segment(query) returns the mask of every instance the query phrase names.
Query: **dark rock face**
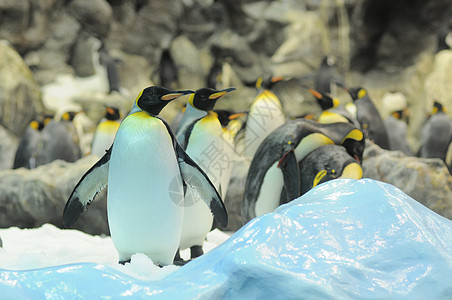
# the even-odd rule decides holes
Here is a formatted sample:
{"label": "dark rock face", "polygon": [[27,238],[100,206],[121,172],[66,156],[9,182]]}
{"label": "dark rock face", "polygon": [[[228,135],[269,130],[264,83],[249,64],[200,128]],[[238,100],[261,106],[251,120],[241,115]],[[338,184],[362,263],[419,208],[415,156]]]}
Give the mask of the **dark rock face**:
{"label": "dark rock face", "polygon": [[[31,228],[38,227],[45,223],[50,223],[62,228],[62,213],[67,199],[80,178],[96,161],[98,157],[88,156],[74,163],[69,163],[58,160],[31,170],[22,168],[15,170],[0,171],[0,227],[9,227],[16,226],[22,228]],[[73,227],[91,234],[109,234],[106,211],[106,193],[104,192],[97,196],[87,211],[82,214]]]}
{"label": "dark rock face", "polygon": [[366,0],[361,2],[357,2],[353,9],[351,17],[351,39],[354,45],[352,49],[351,66],[354,70],[367,71],[372,68],[386,66],[405,67],[412,64],[417,56],[426,49],[436,49],[437,43],[437,36],[441,27],[441,22],[451,9],[452,2],[448,1],[427,1],[417,0],[413,1],[407,0],[396,1],[384,0]]}
{"label": "dark rock face", "polygon": [[410,156],[405,156],[401,151],[388,151],[384,150],[372,143],[367,143],[364,155],[363,169],[365,178],[369,178],[389,183],[399,188],[416,200],[441,215],[452,220],[452,177],[443,161],[439,159],[422,159]]}
{"label": "dark rock face", "polygon": [[41,98],[39,87],[35,81],[33,75],[18,53],[5,42],[0,43],[0,123],[15,135],[21,135],[30,122],[36,115],[44,110],[43,104]]}

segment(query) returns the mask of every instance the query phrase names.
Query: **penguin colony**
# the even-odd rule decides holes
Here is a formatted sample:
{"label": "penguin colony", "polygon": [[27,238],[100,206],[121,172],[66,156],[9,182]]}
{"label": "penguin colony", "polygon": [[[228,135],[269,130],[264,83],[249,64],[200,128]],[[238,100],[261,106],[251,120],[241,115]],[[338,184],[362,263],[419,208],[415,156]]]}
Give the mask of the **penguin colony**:
{"label": "penguin colony", "polygon": [[[273,88],[285,78],[270,75],[258,78],[254,84],[257,91],[254,100],[247,111],[216,110],[215,105],[224,96],[234,91],[233,87],[218,90],[214,84],[195,90],[178,90],[174,88],[177,78],[161,72],[162,86],[147,87],[139,93],[130,111],[123,119],[118,108],[107,104],[104,117],[97,126],[91,146],[91,154],[101,158],[82,177],[73,190],[63,211],[63,223],[66,228],[71,227],[103,188],[107,188],[108,196],[107,209],[110,232],[120,263],[128,263],[134,253],[145,253],[156,265],[185,264],[178,251],[190,248],[191,260],[203,254],[202,246],[208,232],[216,227],[227,228],[228,217],[224,202],[231,176],[233,163],[239,156],[250,162],[241,209],[243,223],[273,210],[280,205],[292,201],[318,185],[339,178],[363,178],[363,153],[366,143],[372,142],[385,149],[403,151],[408,155],[412,154],[406,141],[405,107],[396,107],[384,121],[365,88],[347,87],[344,81],[324,72],[332,72],[331,60],[325,58],[317,73],[314,88],[306,87],[323,111],[312,121],[312,114],[294,118],[285,115],[282,104]],[[60,118],[43,116],[32,122],[21,140],[15,157],[14,168],[33,168],[57,159],[73,162],[82,157],[77,134],[73,122],[76,112],[62,114]],[[445,113],[445,109],[439,102],[435,102],[433,111],[422,132],[422,146],[417,154],[421,157],[443,159],[451,170],[452,152],[452,122]],[[181,97],[185,105],[174,126],[170,126],[159,114],[171,102]],[[350,96],[350,102],[345,106],[332,95],[335,88],[343,88]],[[163,53],[164,65],[168,65],[169,56]]]}

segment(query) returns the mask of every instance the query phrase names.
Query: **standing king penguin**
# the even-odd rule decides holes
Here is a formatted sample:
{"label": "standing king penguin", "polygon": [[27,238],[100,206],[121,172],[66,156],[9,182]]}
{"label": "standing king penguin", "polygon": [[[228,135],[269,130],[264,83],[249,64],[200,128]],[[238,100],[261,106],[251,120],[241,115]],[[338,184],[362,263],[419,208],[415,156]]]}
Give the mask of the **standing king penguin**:
{"label": "standing king penguin", "polygon": [[36,166],[47,164],[59,159],[69,162],[74,162],[82,157],[82,151],[80,147],[80,138],[75,125],[73,122],[74,118],[78,112],[70,111],[62,114],[60,120],[52,120],[41,130],[41,143],[42,145],[37,155],[36,162]]}
{"label": "standing king penguin", "polygon": [[438,158],[444,161],[448,167],[450,172],[452,173],[452,169],[450,153],[452,145],[452,121],[445,112],[445,109],[441,103],[435,101],[432,110],[431,116],[424,126],[421,133],[421,147],[419,151],[419,156],[425,158]]}
{"label": "standing king penguin", "polygon": [[23,167],[28,169],[32,169],[36,167],[36,161],[38,153],[42,147],[41,134],[42,129],[50,122],[52,118],[50,116],[46,116],[39,120],[34,120],[30,122],[29,126],[25,131],[19,143],[15,156],[13,167],[15,169]]}
{"label": "standing king penguin", "polygon": [[317,102],[321,108],[322,112],[319,117],[318,120],[319,123],[331,123],[340,122],[351,123],[360,128],[359,122],[342,106],[341,107],[339,99],[331,97],[329,94],[319,91],[311,89],[307,90],[315,97]]}
{"label": "standing king penguin", "polygon": [[220,196],[203,170],[191,159],[177,142],[167,123],[157,116],[170,101],[187,94],[193,93],[193,91],[174,91],[160,87],[154,86],[145,89],[139,94],[132,109],[119,128],[112,146],[106,153],[81,179],[70,196],[63,213],[63,223],[65,227],[70,227],[102,188],[106,186],[106,178],[108,182],[108,196],[107,209],[110,232],[121,263],[128,262],[134,253],[144,253],[157,265],[168,265],[172,263],[179,245],[183,219],[185,186],[193,187],[210,209],[221,226],[227,227],[227,214]]}
{"label": "standing king penguin", "polygon": [[256,83],[256,88],[261,91],[255,98],[249,110],[245,126],[244,141],[244,154],[250,159],[252,159],[262,141],[274,130],[286,122],[285,117],[281,103],[277,96],[270,90],[275,83],[281,81],[283,77],[274,77],[270,76],[265,78],[259,78]]}
{"label": "standing king penguin", "polygon": [[[225,142],[223,138],[223,130],[217,114],[212,111],[217,101],[229,92],[235,90],[235,88],[227,88],[222,90],[218,90],[207,88],[200,88],[194,94],[190,95],[187,106],[176,133],[177,140],[185,149],[187,153],[205,172],[219,193],[224,198],[223,194],[222,181],[223,177],[231,174],[226,174],[227,165],[229,157],[225,158]],[[212,215],[207,207],[200,201],[199,196],[189,186],[185,196],[184,217],[179,250],[190,248],[191,252],[191,258],[195,258],[203,254],[202,246],[208,232],[211,230],[213,221]]]}
{"label": "standing king penguin", "polygon": [[355,105],[356,109],[356,118],[360,124],[363,131],[367,137],[382,148],[388,150],[390,149],[389,140],[384,123],[377,109],[368,94],[367,90],[361,87],[356,87],[347,89]]}
{"label": "standing king penguin", "polygon": [[91,153],[100,157],[104,155],[106,150],[110,148],[114,140],[117,131],[120,125],[120,113],[118,108],[107,106],[106,109],[105,116],[98,125],[94,134],[91,149]]}

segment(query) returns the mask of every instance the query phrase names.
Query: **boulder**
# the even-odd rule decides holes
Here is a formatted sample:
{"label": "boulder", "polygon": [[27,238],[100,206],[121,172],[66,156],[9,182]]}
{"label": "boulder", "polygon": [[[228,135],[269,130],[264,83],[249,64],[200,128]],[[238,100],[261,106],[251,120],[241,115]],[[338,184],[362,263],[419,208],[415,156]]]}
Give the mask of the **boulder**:
{"label": "boulder", "polygon": [[193,89],[195,90],[205,86],[205,77],[206,75],[204,70],[200,53],[196,46],[189,39],[184,36],[178,36],[171,44],[170,53],[178,71],[179,84],[183,88]]}
{"label": "boulder", "polygon": [[409,156],[404,155],[401,151],[387,151],[382,149],[369,141],[366,141],[366,146],[363,159],[363,165],[364,177],[373,179],[389,183],[397,187],[427,207],[439,214],[449,219],[452,219],[452,177],[443,161],[439,159],[427,159]]}
{"label": "boulder", "polygon": [[93,35],[102,39],[106,38],[109,33],[113,14],[112,9],[110,5],[107,1],[103,0],[75,0],[70,2],[68,9],[71,14],[75,17],[82,26],[83,30]]}
{"label": "boulder", "polygon": [[78,36],[81,26],[75,18],[64,9],[55,10],[54,18],[49,18],[49,27],[48,29],[49,35],[39,47],[30,49],[31,50],[24,54],[24,58],[28,65],[32,68],[38,82],[42,85],[54,81],[56,75],[61,73],[72,74],[73,70],[68,64],[73,48],[75,42]]}
{"label": "boulder", "polygon": [[32,73],[19,54],[7,43],[1,41],[0,46],[0,123],[17,136],[21,135],[30,122],[36,117],[36,115],[44,110],[39,87],[35,81]]}
{"label": "boulder", "polygon": [[[45,223],[50,223],[62,228],[62,215],[65,204],[75,186],[82,176],[99,158],[93,156],[88,156],[74,163],[70,163],[58,160],[31,170],[23,168],[12,170],[0,171],[0,211],[6,212],[0,215],[0,227],[9,227],[16,226],[22,228],[31,228],[38,227]],[[109,234],[106,213],[106,192],[98,195],[86,212],[81,215],[74,228],[93,234]]]}
{"label": "boulder", "polygon": [[64,0],[47,0],[25,1],[16,1],[0,0],[0,15],[2,16],[0,22],[0,38],[6,39],[12,43],[19,53],[24,53],[43,44],[49,37],[52,33],[51,27],[52,23],[52,18],[55,14],[64,4]]}
{"label": "boulder", "polygon": [[14,160],[16,149],[18,145],[18,138],[13,135],[9,130],[7,130],[4,126],[0,125],[0,170],[3,170],[12,168]]}

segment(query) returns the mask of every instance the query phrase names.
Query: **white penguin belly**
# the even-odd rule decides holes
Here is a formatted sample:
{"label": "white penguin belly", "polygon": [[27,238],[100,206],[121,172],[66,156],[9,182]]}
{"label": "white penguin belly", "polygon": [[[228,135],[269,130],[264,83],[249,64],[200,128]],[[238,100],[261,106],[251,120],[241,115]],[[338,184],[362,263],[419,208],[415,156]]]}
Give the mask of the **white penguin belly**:
{"label": "white penguin belly", "polygon": [[267,213],[271,212],[279,206],[281,193],[284,183],[283,175],[281,171],[277,166],[279,162],[277,161],[269,168],[265,175],[261,186],[259,195],[257,199],[256,198],[255,209],[256,217],[260,216]]}
{"label": "white penguin belly", "polygon": [[272,98],[262,98],[252,104],[248,115],[246,125],[244,147],[246,155],[251,159],[252,159],[255,153],[262,142],[271,132],[280,126],[285,123],[285,117],[278,99],[278,103]]}
{"label": "white penguin belly", "polygon": [[171,264],[179,244],[183,214],[183,190],[178,166],[171,139],[164,124],[156,118],[143,116],[143,111],[129,116],[123,122],[117,133],[110,159],[108,186],[108,199],[107,208],[110,231],[113,242],[118,252],[120,261],[126,260],[136,253],[143,253],[150,257],[154,263],[165,265]]}
{"label": "white penguin belly", "polygon": [[[208,124],[203,124],[203,121],[199,121],[192,130],[186,152],[203,170],[207,175],[218,191],[222,176],[225,171],[226,158],[224,157],[225,153],[223,148],[222,129],[219,121],[214,121],[210,120]],[[197,245],[202,246],[208,232],[211,230],[213,222],[213,216],[210,210],[198,194],[189,187],[187,187],[187,192],[185,196],[185,207],[180,245],[181,250]]]}

